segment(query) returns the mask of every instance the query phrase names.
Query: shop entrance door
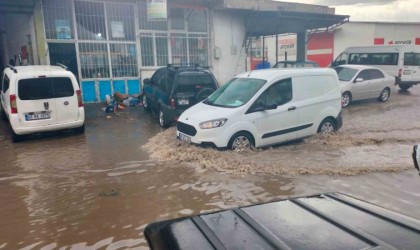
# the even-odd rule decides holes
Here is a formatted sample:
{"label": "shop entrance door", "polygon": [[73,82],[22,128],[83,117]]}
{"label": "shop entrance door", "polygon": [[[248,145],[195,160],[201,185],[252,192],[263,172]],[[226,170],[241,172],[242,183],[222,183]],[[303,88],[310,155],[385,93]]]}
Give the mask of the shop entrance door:
{"label": "shop entrance door", "polygon": [[67,66],[72,73],[76,76],[77,80],[79,80],[78,75],[78,68],[75,44],[71,43],[48,43],[50,59],[50,64],[53,65],[57,65],[57,63],[59,63]]}

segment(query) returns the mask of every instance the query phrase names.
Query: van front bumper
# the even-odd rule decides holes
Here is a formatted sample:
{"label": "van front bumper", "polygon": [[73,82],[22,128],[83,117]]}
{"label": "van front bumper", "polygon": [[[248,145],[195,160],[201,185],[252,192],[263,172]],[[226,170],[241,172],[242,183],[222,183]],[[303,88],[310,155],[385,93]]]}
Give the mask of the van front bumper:
{"label": "van front bumper", "polygon": [[226,148],[230,136],[226,135],[227,131],[223,129],[223,127],[216,128],[210,129],[202,129],[198,126],[194,126],[190,124],[184,124],[193,128],[197,132],[193,133],[187,132],[183,129],[180,129],[179,127],[180,122],[177,123],[177,130],[176,135],[179,140],[183,140],[191,143],[195,145],[206,147],[215,147],[221,149]]}

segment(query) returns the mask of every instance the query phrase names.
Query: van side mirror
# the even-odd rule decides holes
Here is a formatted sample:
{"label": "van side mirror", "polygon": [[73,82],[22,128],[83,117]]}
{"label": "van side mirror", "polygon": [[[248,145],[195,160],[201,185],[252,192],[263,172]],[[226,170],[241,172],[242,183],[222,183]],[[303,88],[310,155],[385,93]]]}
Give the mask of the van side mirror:
{"label": "van side mirror", "polygon": [[144,85],[149,85],[150,84],[150,80],[151,79],[147,78],[143,80]]}
{"label": "van side mirror", "polygon": [[419,168],[420,162],[420,143],[419,145],[415,145],[413,148],[413,153],[412,155],[415,167],[419,172],[420,175],[420,166]]}
{"label": "van side mirror", "polygon": [[365,80],[362,78],[357,78],[354,82],[355,83],[362,82]]}

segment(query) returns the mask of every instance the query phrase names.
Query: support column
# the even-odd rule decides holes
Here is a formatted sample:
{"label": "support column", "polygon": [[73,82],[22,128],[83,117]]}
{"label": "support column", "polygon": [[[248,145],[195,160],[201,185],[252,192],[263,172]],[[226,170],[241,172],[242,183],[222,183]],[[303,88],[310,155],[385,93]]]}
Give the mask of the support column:
{"label": "support column", "polygon": [[[36,0],[34,3],[34,13],[33,17],[34,21],[35,35],[36,46],[38,54],[38,62],[42,65],[46,65],[47,64],[46,53],[46,46],[44,26],[42,15],[41,2],[41,0]],[[36,62],[37,61],[34,57],[34,61]],[[35,52],[34,55],[36,54]]]}
{"label": "support column", "polygon": [[297,51],[296,60],[299,61],[305,61],[306,59],[306,30],[305,32],[301,32],[297,33]]}

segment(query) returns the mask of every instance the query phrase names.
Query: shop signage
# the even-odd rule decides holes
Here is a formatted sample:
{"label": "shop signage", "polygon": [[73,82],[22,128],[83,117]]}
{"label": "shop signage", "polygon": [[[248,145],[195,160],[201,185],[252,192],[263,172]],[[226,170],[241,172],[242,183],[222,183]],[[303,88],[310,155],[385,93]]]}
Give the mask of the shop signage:
{"label": "shop signage", "polygon": [[156,21],[163,20],[167,20],[167,1],[165,0],[147,0],[147,19],[150,21]]}
{"label": "shop signage", "polygon": [[69,20],[55,20],[56,32],[57,32],[56,37],[58,39],[71,39],[71,32]]}

